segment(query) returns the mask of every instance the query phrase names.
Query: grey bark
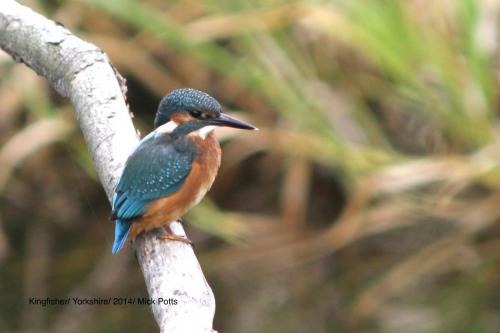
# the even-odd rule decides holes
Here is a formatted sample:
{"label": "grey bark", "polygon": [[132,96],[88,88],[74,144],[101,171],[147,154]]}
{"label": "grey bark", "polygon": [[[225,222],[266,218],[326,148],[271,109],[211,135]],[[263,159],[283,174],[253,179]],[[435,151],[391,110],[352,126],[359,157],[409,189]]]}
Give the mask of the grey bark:
{"label": "grey bark", "polygon": [[[0,0],[0,47],[17,61],[26,64],[38,74],[46,78],[61,95],[70,99],[74,107],[75,113],[104,189],[110,200],[125,161],[138,142],[138,137],[131,121],[125,98],[126,87],[123,79],[114,68],[106,55],[97,47],[78,38],[66,29],[12,0]],[[165,242],[159,241],[155,231],[138,237],[134,245],[138,260],[143,272],[150,298],[155,301],[152,310],[161,332],[215,332],[212,328],[215,305],[214,295],[203,274],[192,248],[188,245],[177,242]],[[171,227],[175,233],[183,235],[184,231],[180,223],[174,222]],[[109,232],[114,232],[111,223]]]}

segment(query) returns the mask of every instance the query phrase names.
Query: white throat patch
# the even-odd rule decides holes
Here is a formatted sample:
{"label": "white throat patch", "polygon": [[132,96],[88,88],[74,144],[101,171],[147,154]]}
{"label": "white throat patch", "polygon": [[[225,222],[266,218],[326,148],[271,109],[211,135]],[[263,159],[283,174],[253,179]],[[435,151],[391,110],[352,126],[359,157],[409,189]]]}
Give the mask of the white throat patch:
{"label": "white throat patch", "polygon": [[206,126],[197,131],[197,133],[203,140],[206,139],[207,136],[215,130],[215,126]]}
{"label": "white throat patch", "polygon": [[174,131],[174,130],[178,125],[177,123],[173,121],[170,121],[162,125],[155,130],[156,133],[161,134],[166,133],[170,133]]}

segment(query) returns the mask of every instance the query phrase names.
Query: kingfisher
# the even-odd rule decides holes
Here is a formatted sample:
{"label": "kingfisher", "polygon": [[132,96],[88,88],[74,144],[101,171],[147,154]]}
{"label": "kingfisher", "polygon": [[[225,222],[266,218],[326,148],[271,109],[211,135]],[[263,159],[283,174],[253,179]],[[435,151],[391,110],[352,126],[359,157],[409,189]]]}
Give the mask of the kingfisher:
{"label": "kingfisher", "polygon": [[115,221],[115,237],[111,252],[115,254],[121,250],[128,239],[133,240],[139,233],[162,227],[165,231],[164,240],[173,240],[191,243],[187,238],[177,236],[170,232],[168,226],[170,222],[180,219],[189,209],[199,203],[213,184],[220,165],[221,157],[221,149],[213,131],[218,125],[248,130],[258,129],[250,124],[227,115],[217,100],[204,92],[190,88],[183,88],[172,91],[162,99],[158,107],[154,122],[154,131],[145,136],[127,160],[113,195],[111,219]]}

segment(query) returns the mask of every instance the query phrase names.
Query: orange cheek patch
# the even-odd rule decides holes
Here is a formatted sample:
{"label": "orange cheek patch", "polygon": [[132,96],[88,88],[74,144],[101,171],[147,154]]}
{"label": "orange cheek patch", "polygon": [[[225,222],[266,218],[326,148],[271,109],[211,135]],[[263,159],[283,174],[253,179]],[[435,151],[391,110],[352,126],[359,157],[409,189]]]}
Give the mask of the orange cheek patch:
{"label": "orange cheek patch", "polygon": [[190,115],[186,113],[176,112],[171,115],[171,121],[173,121],[178,124],[181,124],[188,121],[193,119]]}

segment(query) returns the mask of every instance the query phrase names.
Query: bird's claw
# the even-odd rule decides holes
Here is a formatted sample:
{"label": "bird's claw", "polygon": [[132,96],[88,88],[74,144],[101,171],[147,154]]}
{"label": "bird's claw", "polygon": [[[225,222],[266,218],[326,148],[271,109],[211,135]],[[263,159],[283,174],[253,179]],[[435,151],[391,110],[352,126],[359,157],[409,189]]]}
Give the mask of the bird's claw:
{"label": "bird's claw", "polygon": [[158,240],[159,239],[163,241],[177,241],[193,246],[193,242],[188,238],[183,236],[179,236],[171,234],[165,234],[167,235],[158,236]]}

